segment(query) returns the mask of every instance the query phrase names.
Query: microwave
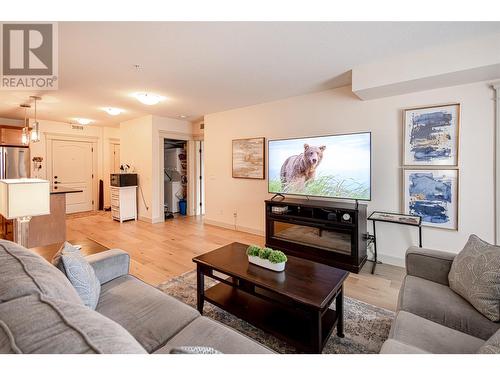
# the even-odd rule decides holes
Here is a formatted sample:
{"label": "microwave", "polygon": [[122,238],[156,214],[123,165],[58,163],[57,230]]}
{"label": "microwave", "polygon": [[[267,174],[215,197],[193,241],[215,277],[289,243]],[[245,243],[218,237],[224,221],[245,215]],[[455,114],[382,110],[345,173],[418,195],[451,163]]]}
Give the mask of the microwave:
{"label": "microwave", "polygon": [[133,173],[120,173],[116,174],[111,174],[110,177],[110,182],[111,186],[116,187],[138,186],[137,179],[137,174]]}

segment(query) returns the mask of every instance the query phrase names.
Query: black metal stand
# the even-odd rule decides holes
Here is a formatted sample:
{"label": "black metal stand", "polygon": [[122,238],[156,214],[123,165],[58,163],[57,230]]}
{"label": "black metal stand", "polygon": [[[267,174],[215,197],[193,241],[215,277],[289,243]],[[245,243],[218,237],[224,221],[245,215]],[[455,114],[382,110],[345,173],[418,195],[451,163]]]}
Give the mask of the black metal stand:
{"label": "black metal stand", "polygon": [[[422,218],[410,215],[405,215],[394,213],[390,213],[374,211],[368,218],[368,220],[371,220],[373,224],[373,235],[367,235],[367,240],[373,243],[374,249],[374,259],[372,268],[371,273],[374,274],[375,268],[377,264],[382,262],[378,262],[377,251],[376,226],[376,221],[385,222],[398,224],[405,225],[414,226],[418,227],[419,231],[419,247],[422,248],[422,232],[421,219]],[[401,217],[402,216],[418,218],[418,224],[415,224],[407,222],[392,220],[388,218],[376,218],[372,216],[380,214],[387,215],[393,215],[397,217]]]}
{"label": "black metal stand", "polygon": [[376,229],[375,220],[372,221],[373,225],[373,237],[374,255],[374,261],[372,267],[371,273],[374,274],[375,268],[378,262],[377,251],[376,231]]}

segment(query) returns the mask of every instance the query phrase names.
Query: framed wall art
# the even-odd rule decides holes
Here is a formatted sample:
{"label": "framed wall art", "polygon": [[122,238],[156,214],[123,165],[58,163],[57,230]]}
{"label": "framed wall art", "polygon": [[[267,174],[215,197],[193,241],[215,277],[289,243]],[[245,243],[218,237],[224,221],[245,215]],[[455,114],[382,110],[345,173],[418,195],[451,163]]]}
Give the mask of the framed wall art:
{"label": "framed wall art", "polygon": [[439,228],[457,230],[458,228],[458,170],[454,169],[405,169],[403,179],[403,205],[405,214],[416,215],[422,217],[422,225]]}
{"label": "framed wall art", "polygon": [[460,115],[460,103],[446,105],[425,107],[409,109],[404,110],[403,119],[403,124],[404,128],[403,135],[404,139],[403,152],[403,164],[407,166],[458,167],[458,161],[459,137]]}
{"label": "framed wall art", "polygon": [[259,137],[260,138],[237,139],[232,141],[232,178],[257,179],[265,179],[265,138]]}

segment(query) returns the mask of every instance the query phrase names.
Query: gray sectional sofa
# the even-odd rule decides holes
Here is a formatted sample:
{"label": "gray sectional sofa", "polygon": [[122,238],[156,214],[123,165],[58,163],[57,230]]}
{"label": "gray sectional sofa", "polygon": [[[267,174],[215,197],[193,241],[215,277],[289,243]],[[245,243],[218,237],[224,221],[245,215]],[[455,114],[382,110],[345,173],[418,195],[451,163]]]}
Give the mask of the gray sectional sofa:
{"label": "gray sectional sofa", "polygon": [[207,346],[224,353],[273,353],[262,345],[223,325],[200,315],[198,311],[134,277],[129,274],[129,254],[119,249],[110,250],[87,257],[101,284],[100,298],[95,311],[84,306],[79,296],[62,272],[41,257],[18,245],[8,241],[0,240],[0,353],[169,353],[172,348],[188,346]]}
{"label": "gray sectional sofa", "polygon": [[483,344],[495,335],[495,338],[500,337],[497,332],[500,328],[500,323],[489,320],[449,287],[448,276],[455,254],[434,250],[411,247],[406,254],[406,269],[407,273],[400,291],[396,318],[392,325],[388,340],[382,346],[381,353],[421,354],[426,353],[473,353],[482,352]]}

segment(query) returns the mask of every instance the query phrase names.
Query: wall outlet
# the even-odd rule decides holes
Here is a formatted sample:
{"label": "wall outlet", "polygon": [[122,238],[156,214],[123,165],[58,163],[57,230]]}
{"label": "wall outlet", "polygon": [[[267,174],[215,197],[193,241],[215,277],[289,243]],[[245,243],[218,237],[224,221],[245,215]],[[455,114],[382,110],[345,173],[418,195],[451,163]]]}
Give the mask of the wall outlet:
{"label": "wall outlet", "polygon": [[233,213],[233,217],[236,218],[237,218],[237,213],[236,209]]}

